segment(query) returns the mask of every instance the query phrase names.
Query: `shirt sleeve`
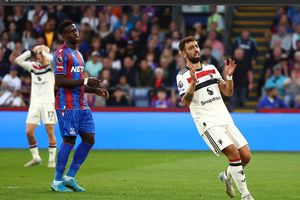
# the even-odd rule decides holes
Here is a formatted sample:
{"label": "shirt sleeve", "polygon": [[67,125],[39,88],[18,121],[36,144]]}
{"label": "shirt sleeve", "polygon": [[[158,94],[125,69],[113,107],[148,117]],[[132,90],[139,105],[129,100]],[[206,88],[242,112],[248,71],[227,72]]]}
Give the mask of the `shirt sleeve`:
{"label": "shirt sleeve", "polygon": [[221,75],[215,65],[214,68],[216,75],[216,79],[220,80],[223,79]]}
{"label": "shirt sleeve", "polygon": [[31,53],[30,50],[27,50],[15,59],[15,63],[19,66],[30,72],[32,68],[32,63],[31,61],[27,61],[27,59],[31,57]]}
{"label": "shirt sleeve", "polygon": [[178,74],[176,78],[177,83],[177,87],[179,92],[180,97],[182,97],[186,92],[188,88],[188,84],[186,80],[185,82],[183,75]]}
{"label": "shirt sleeve", "polygon": [[53,57],[53,64],[54,70],[54,74],[61,74],[66,75],[66,68],[67,60],[67,56],[65,56],[66,52],[62,49],[58,49],[55,53]]}
{"label": "shirt sleeve", "polygon": [[40,52],[43,54],[41,55],[45,57],[50,61],[50,65],[53,66],[53,55],[44,51]]}

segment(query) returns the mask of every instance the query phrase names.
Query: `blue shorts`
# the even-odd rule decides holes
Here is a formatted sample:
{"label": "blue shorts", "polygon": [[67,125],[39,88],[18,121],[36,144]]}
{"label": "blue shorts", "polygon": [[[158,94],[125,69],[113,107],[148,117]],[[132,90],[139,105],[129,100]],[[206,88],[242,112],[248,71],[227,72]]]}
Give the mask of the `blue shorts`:
{"label": "blue shorts", "polygon": [[87,110],[56,110],[60,131],[62,137],[67,136],[77,136],[78,134],[85,133],[95,133],[95,126],[93,117],[90,109],[85,109]]}

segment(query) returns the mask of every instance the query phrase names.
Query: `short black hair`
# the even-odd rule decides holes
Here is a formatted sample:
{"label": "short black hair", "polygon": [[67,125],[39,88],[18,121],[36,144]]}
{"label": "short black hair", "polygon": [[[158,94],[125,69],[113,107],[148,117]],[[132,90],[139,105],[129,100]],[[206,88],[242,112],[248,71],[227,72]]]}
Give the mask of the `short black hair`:
{"label": "short black hair", "polygon": [[63,34],[64,30],[65,30],[65,28],[72,24],[73,24],[75,23],[71,20],[68,19],[63,21],[59,24],[58,28],[58,32],[61,34]]}
{"label": "short black hair", "polygon": [[180,51],[184,51],[185,47],[185,44],[193,41],[197,41],[193,36],[189,36],[187,37],[182,39],[179,44],[179,49]]}

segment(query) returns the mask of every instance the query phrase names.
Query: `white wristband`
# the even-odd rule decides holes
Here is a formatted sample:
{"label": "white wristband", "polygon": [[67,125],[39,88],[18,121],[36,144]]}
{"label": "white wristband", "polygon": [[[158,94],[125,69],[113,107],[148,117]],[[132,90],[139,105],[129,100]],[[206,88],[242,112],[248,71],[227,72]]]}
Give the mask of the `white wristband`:
{"label": "white wristband", "polygon": [[232,76],[226,75],[226,80],[232,80],[232,77],[234,76],[230,75]]}
{"label": "white wristband", "polygon": [[88,82],[88,78],[84,78],[84,85],[86,86]]}

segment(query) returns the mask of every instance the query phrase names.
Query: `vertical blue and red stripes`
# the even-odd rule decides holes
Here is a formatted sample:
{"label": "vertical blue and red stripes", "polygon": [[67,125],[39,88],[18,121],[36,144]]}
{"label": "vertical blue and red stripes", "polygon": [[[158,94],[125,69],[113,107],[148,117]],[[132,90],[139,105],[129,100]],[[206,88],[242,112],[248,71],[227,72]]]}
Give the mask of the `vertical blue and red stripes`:
{"label": "vertical blue and red stripes", "polygon": [[[75,88],[71,89],[65,88],[59,88],[58,92],[56,96],[56,109],[84,109],[88,108],[88,106],[84,96],[84,86],[82,86]],[[65,45],[63,45],[58,49],[63,49],[63,52],[59,55],[62,55],[64,60],[67,63],[64,65],[65,69],[65,74],[67,78],[75,80],[83,79],[83,70],[77,71],[76,70],[72,71],[72,67],[84,66],[84,61],[82,57],[78,51],[75,51],[71,49]]]}

